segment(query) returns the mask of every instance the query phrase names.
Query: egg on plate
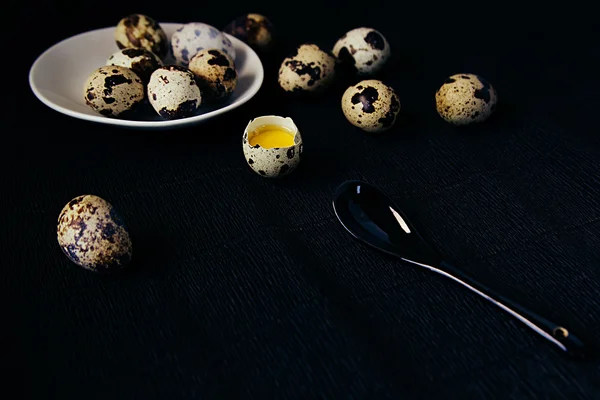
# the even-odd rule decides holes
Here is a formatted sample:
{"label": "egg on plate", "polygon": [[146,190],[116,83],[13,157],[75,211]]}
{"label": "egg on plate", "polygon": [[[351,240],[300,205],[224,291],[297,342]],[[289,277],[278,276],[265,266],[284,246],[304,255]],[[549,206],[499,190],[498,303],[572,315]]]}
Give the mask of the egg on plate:
{"label": "egg on plate", "polygon": [[158,56],[148,50],[141,48],[125,48],[113,53],[108,59],[106,63],[108,65],[114,65],[129,68],[135,72],[142,80],[143,84],[147,84],[153,71],[162,66],[162,62]]}
{"label": "egg on plate", "polygon": [[208,102],[219,102],[224,100],[231,96],[235,89],[237,84],[237,73],[233,59],[224,51],[216,49],[208,49],[199,51],[191,60],[188,67],[195,76],[204,100]]}
{"label": "egg on plate", "polygon": [[236,55],[235,49],[230,39],[218,29],[205,23],[197,22],[190,22],[182,26],[174,32],[171,38],[171,45],[172,53],[177,63],[187,67],[191,59],[201,50],[216,48],[225,52],[235,61]]}
{"label": "egg on plate", "polygon": [[101,67],[92,72],[85,82],[83,90],[83,96],[86,104],[99,113],[108,117],[124,117],[133,112],[142,104],[145,98],[145,90],[144,85],[140,77],[132,70],[125,67],[113,65]]}
{"label": "egg on plate", "polygon": [[119,49],[130,48],[143,48],[153,53],[163,60],[167,56],[169,48],[169,43],[165,32],[153,18],[142,14],[132,14],[121,19],[118,23],[114,32],[114,38]]}
{"label": "egg on plate", "polygon": [[180,119],[194,115],[200,106],[202,101],[201,92],[196,82],[194,74],[186,68],[178,65],[168,65],[156,69],[152,74],[148,86],[148,100],[156,112],[164,119],[169,120]]}

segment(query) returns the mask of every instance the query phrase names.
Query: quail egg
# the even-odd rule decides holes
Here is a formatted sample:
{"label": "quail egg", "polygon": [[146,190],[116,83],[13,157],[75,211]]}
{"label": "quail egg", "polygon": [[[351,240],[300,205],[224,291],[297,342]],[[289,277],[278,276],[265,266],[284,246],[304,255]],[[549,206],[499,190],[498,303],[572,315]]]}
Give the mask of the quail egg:
{"label": "quail egg", "polygon": [[363,80],[357,84],[348,88],[344,93],[342,97],[342,110],[347,120],[353,125],[369,133],[376,133],[383,132],[391,128],[394,124],[401,107],[399,98],[393,89],[382,82],[378,80]]}
{"label": "quail egg", "polygon": [[134,111],[145,99],[145,91],[143,83],[139,76],[132,70],[128,68],[120,66],[106,66],[98,68],[87,79],[84,86],[84,97],[86,104],[96,111],[105,116],[112,117],[124,117]]}
{"label": "quail egg", "polygon": [[371,28],[361,27],[352,30],[348,32],[336,42],[333,48],[333,53],[342,64],[355,68],[358,75],[365,76],[371,76],[379,72],[389,58],[391,53],[389,44],[383,35],[378,31]]}
{"label": "quail egg", "polygon": [[142,48],[125,48],[114,53],[107,59],[107,65],[114,65],[126,67],[132,69],[141,79],[144,84],[147,84],[153,71],[162,66],[162,62],[156,55],[149,51]]}
{"label": "quail egg", "polygon": [[234,91],[237,84],[237,74],[233,59],[226,53],[217,49],[211,49],[207,50],[202,50],[195,55],[191,60],[189,66],[190,71],[194,73],[201,92],[205,101],[210,102],[217,102],[228,98]]}
{"label": "quail egg", "polygon": [[186,68],[178,65],[168,65],[159,68],[152,73],[148,86],[148,98],[150,103],[156,112],[163,118],[169,120],[180,119],[194,115],[201,104],[201,92],[195,80],[194,74]]}
{"label": "quail egg", "polygon": [[130,262],[132,255],[132,243],[127,229],[122,219],[114,207],[107,201],[97,196],[91,195],[83,195],[74,198],[64,206],[59,215],[57,227],[57,238],[59,246],[67,257],[76,264],[86,269],[98,272],[111,272],[122,269]]}
{"label": "quail egg", "polygon": [[114,38],[119,49],[128,48],[143,48],[153,53],[163,60],[168,53],[168,40],[166,34],[157,22],[153,19],[147,16],[140,14],[132,14],[119,21],[114,33]]}
{"label": "quail egg", "polygon": [[262,116],[250,121],[243,134],[243,152],[247,163],[254,172],[266,178],[280,178],[289,174],[297,168],[303,155],[303,143],[301,135],[297,127],[291,118],[276,116]]}
{"label": "quail egg", "polygon": [[239,17],[232,21],[225,27],[223,31],[243,41],[256,50],[260,52],[267,52],[272,48],[274,36],[274,31],[272,23],[270,22],[268,18],[260,14],[251,13],[240,17]]}
{"label": "quail egg", "polygon": [[174,32],[171,38],[171,46],[173,55],[178,64],[186,66],[194,55],[201,50],[215,48],[224,51],[235,61],[236,55],[235,49],[230,39],[224,34],[216,28],[208,24],[197,22],[191,22],[182,26]]}
{"label": "quail egg", "polygon": [[335,72],[335,59],[327,53],[314,44],[303,44],[297,48],[296,53],[284,59],[280,67],[278,81],[281,88],[287,92],[315,92],[320,91],[326,88],[332,83]]}
{"label": "quail egg", "polygon": [[436,107],[439,114],[443,119],[452,124],[457,125],[465,125],[482,122],[488,118],[493,113],[496,108],[498,96],[494,88],[484,79],[478,75],[470,74],[455,74],[448,78],[436,93]]}

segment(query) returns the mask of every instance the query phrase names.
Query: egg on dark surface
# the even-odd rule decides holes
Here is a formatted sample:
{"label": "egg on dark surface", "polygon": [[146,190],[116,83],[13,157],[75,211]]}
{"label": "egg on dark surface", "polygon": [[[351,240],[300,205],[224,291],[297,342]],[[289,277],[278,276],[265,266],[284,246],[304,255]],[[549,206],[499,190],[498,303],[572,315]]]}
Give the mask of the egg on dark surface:
{"label": "egg on dark surface", "polygon": [[488,81],[477,75],[471,74],[455,74],[448,78],[436,93],[435,97],[436,101],[436,108],[440,116],[446,121],[455,125],[462,126],[485,121],[495,111],[498,99],[497,93]]}
{"label": "egg on dark surface", "polygon": [[125,48],[113,53],[108,59],[106,65],[115,65],[129,68],[135,72],[142,80],[143,84],[147,84],[153,71],[162,66],[161,60],[153,53],[142,48]]}
{"label": "egg on dark surface", "polygon": [[268,51],[272,48],[274,40],[274,29],[272,24],[268,18],[263,15],[254,13],[250,13],[239,17],[229,23],[223,30],[223,32],[227,33],[243,41],[256,50],[263,53]]}
{"label": "egg on dark surface", "polygon": [[86,104],[99,113],[108,117],[125,117],[135,111],[145,98],[145,87],[140,77],[132,70],[125,67],[112,65],[101,67],[97,69],[89,76],[84,85],[83,95]]}
{"label": "egg on dark surface", "polygon": [[391,128],[395,123],[401,107],[400,100],[398,96],[391,87],[378,80],[363,80],[357,84],[348,88],[343,94],[341,103],[343,112],[347,120],[353,125],[369,133],[378,133],[383,132]]}
{"label": "egg on dark surface", "polygon": [[120,270],[129,264],[132,254],[132,243],[127,229],[122,219],[116,210],[109,202],[97,196],[91,195],[83,195],[75,198],[65,205],[59,215],[57,227],[57,237],[60,248],[71,261],[82,267],[95,272],[112,272]]}
{"label": "egg on dark surface", "polygon": [[295,53],[285,58],[280,66],[278,80],[280,87],[287,92],[319,92],[329,87],[333,81],[335,74],[335,60],[331,55],[324,51],[314,44],[302,44],[297,49]]}
{"label": "egg on dark surface", "polygon": [[189,66],[190,70],[195,76],[204,100],[208,102],[219,102],[224,100],[231,96],[235,89],[237,84],[237,74],[233,59],[226,53],[217,49],[201,50],[191,60]]}
{"label": "egg on dark surface", "polygon": [[143,48],[153,53],[163,60],[167,56],[169,48],[169,43],[165,32],[153,18],[140,14],[132,14],[119,21],[114,33],[114,38],[119,49],[130,48]]}
{"label": "egg on dark surface", "polygon": [[194,75],[188,68],[176,65],[168,65],[159,68],[152,73],[148,86],[148,100],[156,112],[163,118],[167,120],[179,119],[191,116],[196,113],[202,102],[202,98],[200,90],[196,82]]}
{"label": "egg on dark surface", "polygon": [[382,34],[378,31],[372,28],[360,27],[352,30],[348,32],[337,41],[334,46],[332,52],[341,64],[347,67],[353,68],[358,75],[363,76],[373,76],[381,70],[391,55],[390,45]]}
{"label": "egg on dark surface", "polygon": [[283,178],[295,171],[303,157],[303,140],[299,129],[291,118],[271,115],[254,118],[248,124],[243,135],[243,152],[249,167],[260,176],[267,178]]}

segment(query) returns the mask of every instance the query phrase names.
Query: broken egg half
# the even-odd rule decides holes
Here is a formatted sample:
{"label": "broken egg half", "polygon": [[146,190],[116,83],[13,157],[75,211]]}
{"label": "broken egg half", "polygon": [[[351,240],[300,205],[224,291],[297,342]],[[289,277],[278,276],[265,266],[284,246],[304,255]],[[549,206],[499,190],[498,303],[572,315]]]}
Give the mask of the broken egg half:
{"label": "broken egg half", "polygon": [[291,118],[271,115],[254,118],[248,124],[243,135],[243,152],[247,162],[251,169],[261,176],[269,178],[280,178],[289,174],[297,168],[303,155],[303,141],[299,130]]}

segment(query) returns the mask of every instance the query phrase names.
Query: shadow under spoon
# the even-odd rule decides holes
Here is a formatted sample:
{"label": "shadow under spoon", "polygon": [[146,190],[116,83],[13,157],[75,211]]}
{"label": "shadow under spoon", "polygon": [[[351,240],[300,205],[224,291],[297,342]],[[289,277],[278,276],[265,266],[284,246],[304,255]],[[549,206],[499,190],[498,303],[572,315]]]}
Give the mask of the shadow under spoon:
{"label": "shadow under spoon", "polygon": [[569,355],[580,358],[589,357],[589,350],[580,339],[566,328],[532,312],[515,302],[495,293],[454,266],[445,261],[425,243],[402,212],[387,195],[372,185],[361,181],[347,181],[338,187],[333,200],[333,207],[337,217],[345,229],[356,238],[369,245],[391,255],[398,257],[406,262],[423,267],[449,278],[489,301],[523,323],[538,334]]}

